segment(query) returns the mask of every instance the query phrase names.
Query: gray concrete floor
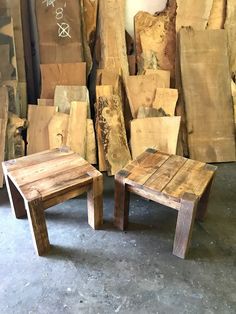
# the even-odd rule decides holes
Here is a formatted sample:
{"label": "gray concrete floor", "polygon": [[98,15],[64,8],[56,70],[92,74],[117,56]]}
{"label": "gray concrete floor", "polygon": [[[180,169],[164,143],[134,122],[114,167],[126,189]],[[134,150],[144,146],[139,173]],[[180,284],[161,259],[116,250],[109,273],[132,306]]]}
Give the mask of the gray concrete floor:
{"label": "gray concrete floor", "polygon": [[177,213],[173,210],[136,197],[131,198],[129,231],[122,233],[112,227],[113,209],[113,180],[106,178],[104,203],[105,209],[104,217],[105,223],[102,231],[94,231],[87,225],[86,200],[84,196],[54,207],[46,211],[46,217],[52,250],[47,257],[37,257],[33,249],[27,219],[19,220],[14,219],[10,210],[6,189],[0,190],[0,313],[38,313],[42,314],[67,313],[133,313],[137,314],[154,313],[236,313],[236,164],[220,164],[210,199],[208,216],[205,223],[195,223],[190,253],[187,260],[182,260],[172,255],[172,247]]}

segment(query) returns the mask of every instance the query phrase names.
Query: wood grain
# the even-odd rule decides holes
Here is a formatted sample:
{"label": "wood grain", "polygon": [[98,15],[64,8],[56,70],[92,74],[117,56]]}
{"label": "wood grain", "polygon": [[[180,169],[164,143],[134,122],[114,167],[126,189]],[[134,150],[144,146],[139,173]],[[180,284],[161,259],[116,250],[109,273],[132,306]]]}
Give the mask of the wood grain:
{"label": "wood grain", "polygon": [[69,115],[68,115],[64,113],[58,112],[54,114],[49,122],[48,126],[49,142],[49,149],[60,148],[66,145],[67,141],[67,136],[69,119]]}
{"label": "wood grain", "polygon": [[157,118],[152,118],[138,119],[131,121],[131,145],[132,157],[135,158],[148,148],[154,148],[170,154],[176,154],[178,136],[179,132],[180,124],[180,117],[159,117]]}
{"label": "wood grain", "polygon": [[[231,93],[231,82],[229,72],[229,67],[227,49],[227,32],[223,30],[194,31],[190,29],[182,29],[180,33],[181,57],[181,64],[182,80],[187,118],[188,142],[189,146],[190,158],[206,162],[218,162],[231,161],[235,160],[235,146],[233,113],[233,109]],[[219,74],[218,81],[215,80],[216,70]],[[208,63],[210,54],[212,62]],[[220,44],[221,49],[218,48]]]}
{"label": "wood grain", "polygon": [[87,119],[87,130],[86,137],[87,141],[86,142],[86,159],[89,163],[94,165],[97,164],[96,150],[96,146],[95,133],[93,121],[92,119]]}
{"label": "wood grain", "polygon": [[157,108],[158,109],[162,108],[167,115],[173,116],[175,115],[175,111],[178,98],[178,91],[177,89],[157,88],[155,98],[153,104],[153,108]]}
{"label": "wood grain", "polygon": [[224,26],[226,15],[227,0],[213,0],[213,2],[209,18],[208,20],[207,29],[220,29],[224,28]]}

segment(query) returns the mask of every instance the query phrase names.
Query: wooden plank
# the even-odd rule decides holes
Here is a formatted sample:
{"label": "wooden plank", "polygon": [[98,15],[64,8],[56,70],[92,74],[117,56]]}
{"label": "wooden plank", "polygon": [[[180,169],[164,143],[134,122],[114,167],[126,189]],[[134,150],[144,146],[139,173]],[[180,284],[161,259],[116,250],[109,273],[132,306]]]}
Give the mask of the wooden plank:
{"label": "wooden plank", "polygon": [[49,148],[52,149],[56,148],[60,148],[66,145],[67,141],[68,124],[69,120],[69,115],[68,115],[64,113],[58,112],[53,115],[53,116],[49,122],[48,126],[49,142]]}
{"label": "wooden plank", "polygon": [[54,106],[54,99],[38,99],[37,102],[39,106]]}
{"label": "wooden plank", "polygon": [[126,89],[130,107],[132,114],[133,118],[137,118],[137,113],[140,106],[151,107],[154,101],[156,92],[156,88],[160,87],[163,88],[168,88],[166,81],[163,81],[159,75],[157,74],[147,74],[149,75],[144,75],[130,76],[127,78],[126,85]]}
{"label": "wooden plank", "polygon": [[125,30],[125,9],[124,0],[119,1],[115,0],[100,0],[99,3],[99,16],[98,14],[99,24],[100,40],[102,49],[101,50],[101,58],[99,66],[100,68],[105,69],[112,70],[119,74],[121,74],[124,80],[129,74],[129,69],[126,51]]}
{"label": "wooden plank", "polygon": [[43,106],[29,105],[28,108],[28,117],[29,125],[27,135],[27,140],[28,144],[27,147],[27,154],[29,155],[42,151],[49,149],[48,124],[55,112],[57,112],[57,107],[49,106]]}
{"label": "wooden plank", "polygon": [[205,190],[209,182],[213,176],[215,169],[208,169],[205,163],[200,162],[188,159],[173,178],[162,191],[164,193],[178,199],[182,198],[184,193],[189,193],[194,194],[197,196],[201,196]]}
{"label": "wooden plank", "polygon": [[97,22],[98,4],[98,0],[83,0],[84,14],[85,23],[86,29],[86,38],[89,45],[92,53],[95,45],[96,34]]}
{"label": "wooden plank", "polygon": [[65,4],[65,0],[47,1],[36,0],[36,6],[35,10],[36,14],[39,37],[40,57],[40,64],[55,63],[67,63],[82,62],[84,61],[84,57],[81,20],[81,9],[79,1],[66,1],[66,7]]}
{"label": "wooden plank", "polygon": [[[5,16],[1,16],[0,19],[0,45],[7,45],[9,48],[9,58],[11,66],[11,70],[10,77],[11,80],[15,80],[18,79],[17,65],[16,60],[15,43],[14,39],[13,22],[11,18],[12,17]],[[1,59],[1,62],[4,62],[4,59]],[[3,63],[1,67],[5,66],[4,65]]]}
{"label": "wooden plank", "polygon": [[101,130],[102,140],[108,172],[109,175],[113,175],[115,174],[130,161],[131,157],[127,142],[126,133],[124,123],[124,119],[122,110],[122,106],[120,100],[118,96],[112,96],[110,97],[100,97],[98,101],[98,122],[100,126]]}
{"label": "wooden plank", "polygon": [[[99,169],[101,171],[106,171],[107,169],[105,158],[104,150],[102,140],[102,132],[98,119],[97,111],[96,113],[96,132],[98,149]],[[102,85],[100,86],[96,86],[96,94],[97,104],[98,102],[99,97],[110,97],[113,93],[113,89],[112,85]]]}
{"label": "wooden plank", "polygon": [[159,78],[158,79],[159,81],[163,81],[163,85],[165,88],[169,88],[170,86],[170,71],[155,69],[146,69],[144,75],[146,75],[153,74],[158,75]]}
{"label": "wooden plank", "polygon": [[86,63],[76,63],[54,64],[40,64],[41,74],[41,98],[50,99],[54,98],[55,89],[57,85],[69,85],[86,86]]}
{"label": "wooden plank", "polygon": [[207,29],[220,29],[224,28],[224,26],[226,15],[227,0],[213,0],[213,2],[209,18],[208,20]]}
{"label": "wooden plank", "polygon": [[180,123],[180,117],[159,117],[157,118],[152,118],[138,119],[131,121],[131,145],[132,157],[135,158],[148,148],[154,148],[169,154],[176,154],[177,143],[179,131]]}
{"label": "wooden plank", "polygon": [[73,101],[72,103],[71,101],[70,113],[68,126],[67,145],[72,150],[77,153],[82,157],[85,158],[86,154],[86,147],[87,119],[87,101],[83,102]]}
{"label": "wooden plank", "polygon": [[236,34],[236,10],[235,1],[233,0],[227,0],[227,8],[226,19],[224,27],[227,31],[228,35],[229,55],[230,66],[231,76],[235,78],[236,74],[236,40],[235,42]]}
{"label": "wooden plank", "polygon": [[14,79],[14,73],[15,69],[14,68],[10,62],[10,47],[8,44],[4,44],[6,45],[0,43],[0,51],[1,59],[0,66],[1,80],[5,81],[6,80],[11,80],[13,76]]}
{"label": "wooden plank", "polygon": [[210,13],[212,8],[213,0],[207,0],[209,1],[201,0],[197,1],[191,0],[176,0],[177,4],[176,28],[177,33],[181,28],[182,27],[186,27],[190,26],[196,30],[202,30],[206,28],[207,23],[209,19]]}
{"label": "wooden plank", "polygon": [[97,164],[96,149],[95,131],[94,130],[93,120],[89,119],[87,119],[87,132],[86,136],[87,140],[86,151],[86,160],[91,164]]}
{"label": "wooden plank", "polygon": [[[182,82],[183,86],[186,112],[187,116],[188,141],[190,154],[190,158],[201,161],[208,162],[218,162],[231,161],[235,160],[235,146],[233,113],[233,109],[231,93],[231,82],[229,72],[229,67],[227,49],[227,32],[223,30],[218,30],[194,31],[190,29],[181,29],[180,34]],[[214,79],[217,71],[220,75],[217,81]],[[212,62],[208,62],[210,54]],[[220,45],[221,49],[218,49]]]}
{"label": "wooden plank", "polygon": [[175,115],[175,111],[178,98],[178,91],[177,89],[157,88],[156,91],[156,95],[153,104],[153,108],[158,108],[156,109],[162,108],[167,115],[173,116]]}
{"label": "wooden plank", "polygon": [[[176,47],[175,43],[176,37],[175,25],[176,7],[176,0],[167,1],[167,5],[164,11],[161,12],[157,15],[153,15],[149,13],[145,12],[138,12],[134,19],[135,28],[136,46],[138,64],[138,68],[140,75],[146,68],[169,70],[171,73],[171,77],[174,81],[175,73],[175,55]],[[138,44],[142,47],[137,47]]]}
{"label": "wooden plank", "polygon": [[70,106],[71,102],[75,101],[82,102],[87,102],[87,112],[89,118],[90,116],[90,112],[89,97],[88,90],[86,86],[56,86],[55,90],[54,103],[55,106],[58,106],[60,112],[66,113],[69,114],[70,112]]}
{"label": "wooden plank", "polygon": [[156,171],[144,184],[145,188],[154,189],[152,190],[161,192],[167,185],[185,163],[186,163],[187,159],[180,156],[172,155],[165,162],[160,168],[156,170]]}
{"label": "wooden plank", "polygon": [[8,115],[8,92],[6,87],[0,87],[0,105],[1,103],[0,110],[0,189],[3,185],[3,173],[1,163],[2,162],[4,161],[5,147],[5,142],[7,125]]}
{"label": "wooden plank", "polygon": [[162,108],[156,109],[158,108],[148,107],[141,106],[138,111],[137,118],[137,119],[144,118],[157,117],[161,117],[168,116]]}

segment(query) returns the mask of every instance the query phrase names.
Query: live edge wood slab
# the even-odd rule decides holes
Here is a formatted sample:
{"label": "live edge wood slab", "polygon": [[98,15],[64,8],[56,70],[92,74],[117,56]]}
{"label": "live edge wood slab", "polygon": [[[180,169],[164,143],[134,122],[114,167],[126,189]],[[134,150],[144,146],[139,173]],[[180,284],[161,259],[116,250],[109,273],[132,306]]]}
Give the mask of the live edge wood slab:
{"label": "live edge wood slab", "polygon": [[144,153],[128,164],[120,171],[115,175],[115,224],[120,230],[124,230],[128,227],[129,205],[129,194],[131,192],[158,203],[178,210],[178,215],[174,243],[173,254],[181,258],[185,258],[189,247],[195,218],[201,220],[205,217],[208,199],[213,178],[217,167],[204,163],[184,158],[179,156],[166,154],[153,149],[147,149]]}
{"label": "live edge wood slab", "polygon": [[42,255],[48,252],[50,248],[44,212],[44,210],[48,208],[84,193],[87,192],[88,215],[88,222],[93,229],[97,229],[102,225],[103,219],[103,175],[76,153],[65,149],[64,150],[54,149],[13,160],[2,162],[9,197],[13,213],[17,218],[21,218],[27,214],[29,222],[35,249],[38,255]]}

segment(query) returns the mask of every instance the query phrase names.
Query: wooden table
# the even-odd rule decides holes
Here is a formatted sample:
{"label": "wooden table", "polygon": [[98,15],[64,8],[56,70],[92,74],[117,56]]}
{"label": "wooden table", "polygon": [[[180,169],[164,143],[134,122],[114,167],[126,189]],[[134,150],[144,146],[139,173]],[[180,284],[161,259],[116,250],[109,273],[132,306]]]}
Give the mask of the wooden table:
{"label": "wooden table", "polygon": [[145,198],[178,210],[178,215],[174,243],[173,254],[185,259],[191,238],[193,225],[195,218],[202,220],[206,213],[207,207],[207,203],[214,174],[217,168],[211,165],[177,156],[164,153],[152,149],[148,149],[141,155],[116,174],[115,179],[115,225],[122,230],[126,229],[128,225],[129,205],[129,197],[130,191]]}
{"label": "wooden table", "polygon": [[60,151],[58,148],[53,150],[46,151],[14,160],[7,161],[2,164],[11,205],[13,212],[17,218],[21,218],[27,214],[35,248],[38,255],[42,255],[46,253],[50,247],[45,219],[44,210],[55,205],[77,196],[87,191],[88,215],[88,222],[92,228],[96,229],[101,226],[103,218],[103,175],[98,171],[85,160],[77,154],[71,151]]}

